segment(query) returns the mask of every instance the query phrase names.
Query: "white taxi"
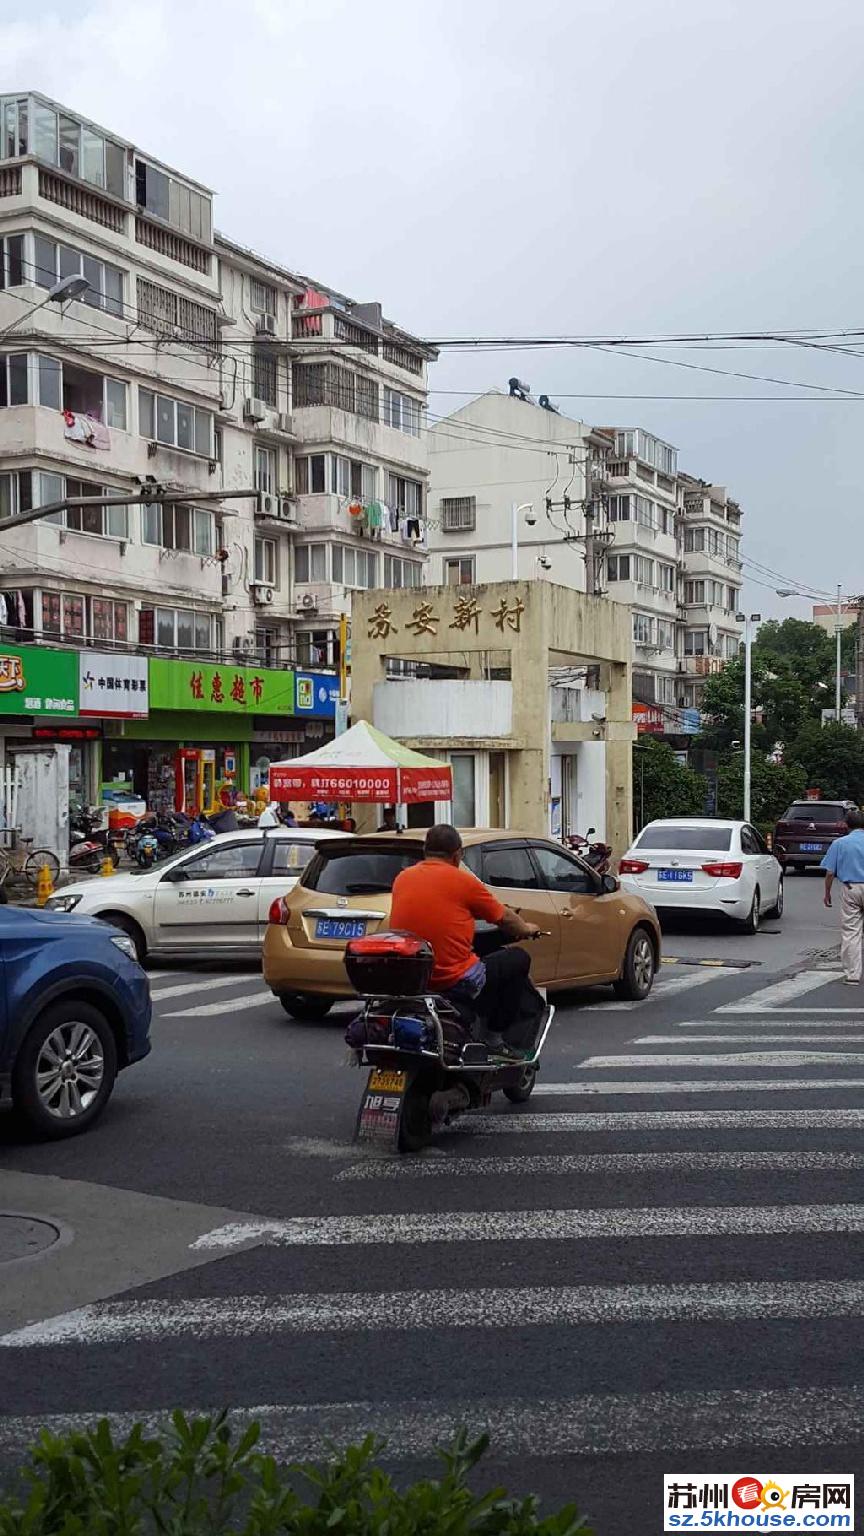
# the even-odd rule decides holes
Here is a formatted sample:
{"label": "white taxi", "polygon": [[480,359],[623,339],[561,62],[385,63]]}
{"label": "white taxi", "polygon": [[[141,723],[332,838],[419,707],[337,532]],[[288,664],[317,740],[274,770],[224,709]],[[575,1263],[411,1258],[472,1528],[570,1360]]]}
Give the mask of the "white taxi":
{"label": "white taxi", "polygon": [[230,832],[175,856],[144,873],[123,872],[68,885],[47,901],[48,909],[98,917],[125,931],[134,942],[140,962],[149,955],[180,956],[214,955],[240,957],[260,955],[270,904],[293,888],[320,842],[349,835],[343,832],[321,828],[284,827]]}

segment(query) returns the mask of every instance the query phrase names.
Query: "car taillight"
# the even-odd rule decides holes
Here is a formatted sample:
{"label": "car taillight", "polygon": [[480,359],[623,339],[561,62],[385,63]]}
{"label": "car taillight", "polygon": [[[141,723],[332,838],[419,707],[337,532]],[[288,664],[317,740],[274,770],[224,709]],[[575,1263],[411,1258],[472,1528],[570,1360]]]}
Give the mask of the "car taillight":
{"label": "car taillight", "polygon": [[743,866],[741,862],[718,862],[714,863],[703,864],[702,871],[713,878],[727,878],[736,879],[740,877]]}
{"label": "car taillight", "polygon": [[620,861],[619,870],[619,874],[640,874],[649,868],[648,862],[635,859],[631,859],[625,858]]}
{"label": "car taillight", "polygon": [[287,906],[283,897],[278,897],[271,903],[268,914],[268,923],[283,926],[287,926],[289,921],[289,914]]}

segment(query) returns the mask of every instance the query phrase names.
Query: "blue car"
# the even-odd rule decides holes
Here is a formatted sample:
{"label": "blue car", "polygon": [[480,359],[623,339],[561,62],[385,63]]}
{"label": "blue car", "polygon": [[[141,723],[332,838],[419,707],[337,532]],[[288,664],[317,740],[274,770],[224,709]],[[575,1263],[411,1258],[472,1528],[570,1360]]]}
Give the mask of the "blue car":
{"label": "blue car", "polygon": [[22,908],[0,907],[0,1103],[10,1094],[13,1105],[41,1137],[58,1138],[84,1131],[102,1111],[112,1091],[117,1072],[149,1054],[151,1005],[148,979],[137,960],[132,939],[98,919]]}

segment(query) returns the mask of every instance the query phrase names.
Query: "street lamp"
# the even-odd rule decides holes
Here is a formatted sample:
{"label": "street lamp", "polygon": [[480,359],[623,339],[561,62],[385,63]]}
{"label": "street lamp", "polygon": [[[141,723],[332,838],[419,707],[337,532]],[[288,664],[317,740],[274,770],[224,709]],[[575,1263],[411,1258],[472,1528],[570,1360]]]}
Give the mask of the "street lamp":
{"label": "street lamp", "polygon": [[43,299],[20,315],[0,332],[0,337],[6,337],[23,321],[28,319],[48,303],[62,304],[79,297],[91,286],[89,282],[82,274],[73,274],[62,279],[50,288]]}
{"label": "street lamp", "polygon": [[739,612],[736,616],[736,622],[744,624],[745,666],[744,731],[744,762],[743,813],[745,822],[749,822],[751,818],[751,725],[752,703],[752,653],[753,625],[762,621],[759,613],[747,615]]}
{"label": "street lamp", "polygon": [[[516,504],[514,501],[511,508],[511,522],[512,580],[516,581],[518,577],[518,517],[521,512],[533,513],[533,503]],[[530,523],[537,520],[533,518],[525,518]]]}
{"label": "street lamp", "polygon": [[[835,723],[840,724],[841,715],[842,632],[842,587],[838,582],[837,587],[835,630]],[[781,597],[799,597],[805,594],[786,588],[779,588],[774,591]]]}

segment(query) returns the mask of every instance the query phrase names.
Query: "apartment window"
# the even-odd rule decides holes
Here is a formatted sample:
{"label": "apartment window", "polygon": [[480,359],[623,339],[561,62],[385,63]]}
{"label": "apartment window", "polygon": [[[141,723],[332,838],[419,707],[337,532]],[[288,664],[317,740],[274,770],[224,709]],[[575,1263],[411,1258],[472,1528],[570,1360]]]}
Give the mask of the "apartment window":
{"label": "apartment window", "polygon": [[673,593],[675,589],[675,567],[669,563],[658,562],[658,583],[662,592]]}
{"label": "apartment window", "polygon": [[[56,514],[56,521],[61,522],[65,519],[65,526],[72,531],[120,539],[128,539],[128,508],[124,506],[106,507],[91,506],[87,507],[70,507],[63,513]],[[58,495],[43,499],[58,499],[62,496],[71,497],[91,497],[111,495],[111,488],[67,477],[64,486]]]}
{"label": "apartment window", "polygon": [[122,317],[124,310],[124,273],[118,268],[73,247],[48,239],[37,233],[34,237],[34,280],[37,285],[49,289],[60,280],[71,276],[83,275],[90,284],[81,296],[82,303]]}
{"label": "apartment window", "polygon": [[631,495],[610,495],[608,502],[608,517],[611,522],[622,521],[629,521],[632,515],[631,510]]}
{"label": "apartment window", "polygon": [[178,181],[140,158],[135,159],[135,196],[138,206],[197,241],[209,244],[211,237],[211,215],[210,200],[187,185]]}
{"label": "apartment window", "polygon": [[126,643],[128,639],[128,608],[125,602],[103,597],[86,597],[75,594],[43,591],[41,599],[43,633],[59,637]]}
{"label": "apartment window", "polygon": [[357,375],[356,380],[356,410],[357,414],[367,419],[378,422],[379,418],[379,387],[376,381],[363,375]]}
{"label": "apartment window", "polygon": [[213,417],[210,412],[181,401],[139,387],[139,436],[208,458],[213,456]]}
{"label": "apartment window", "polygon": [[659,649],[667,651],[674,651],[675,645],[675,631],[674,624],[666,620],[657,620],[657,642]]}
{"label": "apartment window", "polygon": [[250,307],[256,313],[268,314],[275,316],[277,311],[277,301],[276,288],[258,279],[250,278]]}
{"label": "apartment window", "polygon": [[187,651],[218,652],[221,648],[221,621],[214,615],[189,610],[142,605],[139,614],[139,643],[166,649]]}
{"label": "apartment window", "polygon": [[729,536],[727,543],[727,558],[730,563],[737,563],[739,559],[739,541]]}
{"label": "apartment window", "polygon": [[653,621],[648,615],[633,611],[632,618],[632,627],[633,639],[636,644],[648,646],[653,643]]}
{"label": "apartment window", "polygon": [[215,521],[213,513],[205,509],[173,505],[152,505],[142,505],[142,542],[167,549],[194,554],[204,558],[212,557],[215,549]]}
{"label": "apartment window", "polygon": [[672,531],[672,515],[669,510],[661,504],[656,504],[655,509],[657,516],[659,530],[664,534],[668,534]]}
{"label": "apartment window", "polygon": [[34,99],[6,100],[3,104],[4,133],[2,155],[31,153],[90,185],[106,189],[117,197],[125,198],[125,151],[120,145],[104,136],[88,125],[66,113],[59,114],[52,108]]}
{"label": "apartment window", "polygon": [[337,364],[322,363],[318,364],[300,364],[293,370],[293,396],[295,408],[326,405],[351,412],[355,411],[355,374]]}
{"label": "apartment window", "polygon": [[98,374],[69,363],[40,355],[38,359],[38,375],[39,401],[41,405],[89,417],[114,429],[126,430],[127,422],[126,386],[123,381]]}
{"label": "apartment window", "polygon": [[297,661],[300,666],[313,667],[321,665],[332,666],[338,665],[339,653],[338,637],[332,629],[322,631],[299,631],[296,638],[297,644]]}
{"label": "apartment window", "polygon": [[441,512],[441,527],[443,532],[470,531],[474,530],[476,526],[476,499],[473,495],[464,497],[444,498],[440,501]]}
{"label": "apartment window", "polygon": [[378,578],[378,557],[376,553],[351,545],[333,544],[332,549],[332,580],[347,587],[363,589],[376,587]]}
{"label": "apartment window", "polygon": [[257,491],[268,494],[276,494],[276,454],[274,450],[256,445],[254,451],[254,486]]}
{"label": "apartment window", "polygon": [[626,458],[635,457],[669,477],[674,477],[677,473],[677,450],[639,429],[616,432],[615,449],[617,458]]}
{"label": "apartment window", "polygon": [[422,514],[423,483],[390,473],[388,477],[388,504],[406,519],[419,520]]}
{"label": "apartment window", "polygon": [[609,581],[623,581],[631,579],[631,555],[609,555],[607,564],[608,576]]}
{"label": "apartment window", "polygon": [[383,558],[383,587],[388,588],[402,588],[419,587],[421,583],[421,567],[420,563],[385,554]]}
{"label": "apartment window", "polygon": [[736,612],[738,608],[740,597],[740,589],[730,586],[727,589],[728,593],[727,606],[729,612]]}
{"label": "apartment window", "polygon": [[697,581],[691,580],[685,582],[685,603],[690,604],[703,604],[705,601],[705,582],[701,580]]}
{"label": "apartment window", "polygon": [[298,495],[324,493],[326,489],[326,456],[322,454],[297,456],[294,461],[294,470],[296,490]]}
{"label": "apartment window", "polygon": [[22,353],[11,355],[0,354],[0,408],[28,403],[28,363],[27,354]]}
{"label": "apartment window", "polygon": [[252,367],[252,392],[254,397],[275,408],[277,404],[278,393],[277,360],[269,351],[261,347],[253,348]]}
{"label": "apartment window", "polygon": [[646,497],[638,495],[634,497],[636,505],[636,520],[639,525],[648,529],[656,530],[656,522],[654,512],[654,504]]}
{"label": "apartment window", "polygon": [[446,585],[475,584],[475,556],[448,558],[444,560],[444,580]]}
{"label": "apartment window", "polygon": [[702,552],[705,548],[705,528],[686,528],[684,534],[684,547],[685,553],[692,552]]}
{"label": "apartment window", "polygon": [[702,630],[685,631],[684,640],[684,655],[691,656],[703,656],[707,653],[708,645],[707,631]]}
{"label": "apartment window", "polygon": [[140,276],[136,280],[137,314],[138,323],[159,334],[174,336],[206,344],[214,351],[218,350],[219,340],[216,311]]}
{"label": "apartment window", "polygon": [[727,660],[735,660],[739,655],[741,642],[738,636],[730,635],[725,636],[725,656]]}
{"label": "apartment window", "polygon": [[383,422],[395,429],[416,437],[420,435],[422,405],[415,399],[385,386],[383,404]]}
{"label": "apartment window", "polygon": [[20,286],[24,281],[24,237],[19,234],[0,239],[0,290]]}
{"label": "apartment window", "polygon": [[351,465],[348,459],[334,454],[331,459],[331,492],[348,499],[351,489]]}
{"label": "apartment window", "polygon": [[15,158],[28,154],[28,112],[29,102],[27,97],[19,99],[9,98],[0,102],[0,158]]}
{"label": "apartment window", "polygon": [[654,562],[649,558],[636,554],[633,558],[634,577],[637,582],[643,585],[654,586]]}
{"label": "apartment window", "polygon": [[278,585],[277,570],[277,549],[275,540],[256,537],[254,549],[254,580],[273,586]]}
{"label": "apartment window", "polygon": [[294,575],[296,583],[323,582],[327,580],[327,545],[319,543],[314,544],[296,545],[294,553]]}
{"label": "apartment window", "polygon": [[255,653],[260,664],[267,666],[278,664],[280,648],[278,641],[279,630],[269,627],[255,627]]}

